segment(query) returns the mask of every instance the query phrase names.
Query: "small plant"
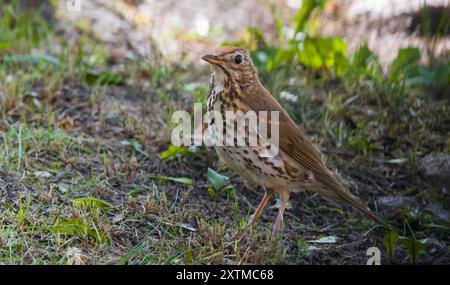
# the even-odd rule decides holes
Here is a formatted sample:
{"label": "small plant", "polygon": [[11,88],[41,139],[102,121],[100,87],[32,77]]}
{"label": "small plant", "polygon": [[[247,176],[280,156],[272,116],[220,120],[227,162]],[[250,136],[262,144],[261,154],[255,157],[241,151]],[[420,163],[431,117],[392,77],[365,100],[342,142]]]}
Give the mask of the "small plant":
{"label": "small plant", "polygon": [[73,217],[68,219],[58,220],[55,223],[50,229],[51,232],[59,236],[60,234],[78,236],[82,238],[87,242],[90,238],[99,244],[105,244],[110,242],[109,238],[104,230],[103,225],[101,212],[111,208],[109,204],[99,199],[91,197],[87,197],[85,198],[77,198],[72,201],[72,206],[77,214]]}
{"label": "small plant", "polygon": [[29,196],[26,197],[26,203],[27,204],[23,205],[23,197],[21,193],[19,195],[19,208],[16,216],[18,221],[19,225],[24,225],[27,221],[28,217],[30,213],[30,206],[32,198]]}
{"label": "small plant", "polygon": [[170,160],[188,155],[197,153],[199,152],[199,148],[195,146],[187,147],[170,145],[167,150],[161,153],[160,159],[163,161]]}
{"label": "small plant", "polygon": [[391,231],[387,233],[386,233],[383,239],[383,243],[385,247],[387,253],[389,257],[395,256],[394,255],[395,251],[397,244],[397,243],[399,236],[397,232],[395,231]]}
{"label": "small plant", "polygon": [[210,181],[211,185],[212,186],[207,189],[209,195],[213,198],[215,198],[218,194],[219,193],[227,193],[228,197],[233,200],[233,213],[235,213],[236,215],[237,210],[238,202],[235,189],[233,185],[229,184],[229,177],[220,174],[210,168],[208,168],[207,176],[209,181]]}
{"label": "small plant", "polygon": [[396,231],[391,231],[385,234],[383,239],[383,243],[385,247],[387,253],[389,257],[393,257],[395,254],[395,252],[398,242],[403,246],[409,259],[414,263],[416,263],[421,255],[430,244],[430,240],[426,239],[417,239],[415,234],[410,225],[409,219],[416,219],[420,218],[415,213],[407,212],[407,216],[404,220],[404,235],[400,236]]}

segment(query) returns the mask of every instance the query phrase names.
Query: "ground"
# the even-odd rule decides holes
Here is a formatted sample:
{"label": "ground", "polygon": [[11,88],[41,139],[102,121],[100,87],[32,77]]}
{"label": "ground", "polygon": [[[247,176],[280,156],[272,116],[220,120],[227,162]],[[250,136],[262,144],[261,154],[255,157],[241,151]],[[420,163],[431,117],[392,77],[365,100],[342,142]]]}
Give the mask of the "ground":
{"label": "ground", "polygon": [[[375,212],[395,227],[405,243],[423,241],[425,248],[413,262],[407,246],[398,245],[393,256],[388,256],[383,241],[389,230],[366,219],[350,208],[332,203],[310,193],[293,194],[285,216],[282,234],[273,240],[270,235],[277,211],[277,200],[273,199],[254,228],[247,227],[247,220],[262,197],[264,190],[250,187],[219,163],[213,149],[199,148],[194,152],[163,160],[161,156],[170,146],[170,115],[176,110],[192,111],[193,103],[205,100],[210,70],[193,62],[164,64],[159,62],[118,58],[114,48],[80,32],[75,45],[63,46],[60,33],[48,31],[51,44],[21,39],[0,52],[2,58],[0,70],[0,212],[0,263],[9,264],[314,264],[367,264],[367,248],[376,246],[381,250],[383,264],[448,264],[450,260],[449,210],[450,200],[447,192],[420,174],[419,161],[428,154],[450,154],[448,89],[407,90],[400,104],[389,96],[389,91],[376,89],[364,80],[360,86],[346,86],[345,80],[323,80],[312,74],[293,83],[282,81],[281,85],[296,92],[297,100],[278,99],[321,150],[328,165],[342,177],[351,191],[369,204]],[[231,177],[230,186],[212,190],[207,168]],[[263,82],[273,93],[280,87],[272,79],[286,70],[261,75]],[[20,32],[36,25],[47,27],[37,16],[23,25],[14,24]],[[57,64],[36,57],[33,48],[52,55],[58,60]],[[31,58],[11,56],[31,54]],[[289,70],[298,75],[303,69]]]}

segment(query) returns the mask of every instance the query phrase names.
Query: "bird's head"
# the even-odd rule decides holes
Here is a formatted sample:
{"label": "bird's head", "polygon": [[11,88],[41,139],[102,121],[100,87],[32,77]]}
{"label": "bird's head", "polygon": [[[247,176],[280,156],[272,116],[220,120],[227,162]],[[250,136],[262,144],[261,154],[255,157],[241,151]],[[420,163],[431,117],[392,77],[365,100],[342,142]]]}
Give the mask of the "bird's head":
{"label": "bird's head", "polygon": [[227,46],[229,47],[222,47],[214,52],[213,53],[202,56],[202,59],[206,61],[212,65],[215,73],[219,76],[224,76],[223,78],[231,79],[235,81],[239,84],[252,81],[256,78],[256,71],[252,61],[250,57],[246,51],[241,48],[233,47]]}

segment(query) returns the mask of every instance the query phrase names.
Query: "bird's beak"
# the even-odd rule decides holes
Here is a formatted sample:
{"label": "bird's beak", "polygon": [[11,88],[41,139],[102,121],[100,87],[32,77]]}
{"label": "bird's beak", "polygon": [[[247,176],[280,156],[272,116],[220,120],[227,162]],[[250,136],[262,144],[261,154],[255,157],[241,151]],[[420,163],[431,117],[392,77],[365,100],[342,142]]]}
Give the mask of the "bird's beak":
{"label": "bird's beak", "polygon": [[219,59],[216,55],[212,54],[207,54],[203,56],[202,55],[201,59],[206,61],[212,64],[216,64],[218,65],[223,63],[223,61]]}

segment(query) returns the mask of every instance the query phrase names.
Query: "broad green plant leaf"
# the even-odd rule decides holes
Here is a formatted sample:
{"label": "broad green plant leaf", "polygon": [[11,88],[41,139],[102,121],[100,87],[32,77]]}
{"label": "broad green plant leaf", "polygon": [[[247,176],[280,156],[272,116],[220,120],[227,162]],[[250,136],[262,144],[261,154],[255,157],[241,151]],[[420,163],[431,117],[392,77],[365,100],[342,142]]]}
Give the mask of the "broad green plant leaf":
{"label": "broad green plant leaf", "polygon": [[404,48],[399,50],[397,56],[391,64],[389,72],[391,80],[396,80],[403,74],[408,74],[412,68],[416,66],[421,57],[420,50],[417,48]]}
{"label": "broad green plant leaf", "polygon": [[397,242],[399,237],[398,233],[394,231],[391,231],[386,234],[385,235],[383,239],[383,243],[387,252],[388,256],[393,256],[396,248]]}
{"label": "broad green plant leaf", "polygon": [[78,198],[73,200],[72,203],[73,206],[79,208],[89,209],[98,208],[100,209],[111,208],[112,206],[105,202],[99,199],[91,197],[87,197],[83,198]]}
{"label": "broad green plant leaf", "polygon": [[295,34],[296,34],[304,30],[312,13],[316,8],[321,9],[322,9],[326,1],[324,0],[304,0],[302,4],[302,6],[299,10],[294,19]]}
{"label": "broad green plant leaf", "polygon": [[189,147],[170,145],[169,148],[161,153],[160,158],[162,160],[169,160],[175,158],[180,157],[191,154],[197,152],[197,147],[193,146]]}
{"label": "broad green plant leaf", "polygon": [[210,168],[208,168],[207,176],[209,181],[210,181],[214,190],[219,191],[226,186],[229,181],[229,177],[222,175]]}
{"label": "broad green plant leaf", "polygon": [[104,231],[103,231],[97,227],[96,229],[80,219],[75,218],[61,221],[50,229],[51,232],[59,234],[65,234],[78,236],[83,238],[87,236],[99,242],[108,242],[108,238]]}
{"label": "broad green plant leaf", "polygon": [[412,238],[404,237],[400,237],[399,239],[401,244],[405,247],[407,255],[413,261],[411,262],[416,262],[420,256],[423,251],[427,248],[428,244],[426,239],[422,240],[416,240]]}
{"label": "broad green plant leaf", "polygon": [[352,65],[357,68],[364,68],[368,65],[370,61],[376,58],[376,57],[373,53],[368,47],[367,43],[365,43],[356,50],[352,58]]}
{"label": "broad green plant leaf", "polygon": [[344,40],[339,37],[306,37],[299,52],[299,61],[308,68],[313,69],[329,69],[334,67],[336,72],[342,74],[345,72],[347,64],[347,60],[345,56],[347,46]]}

